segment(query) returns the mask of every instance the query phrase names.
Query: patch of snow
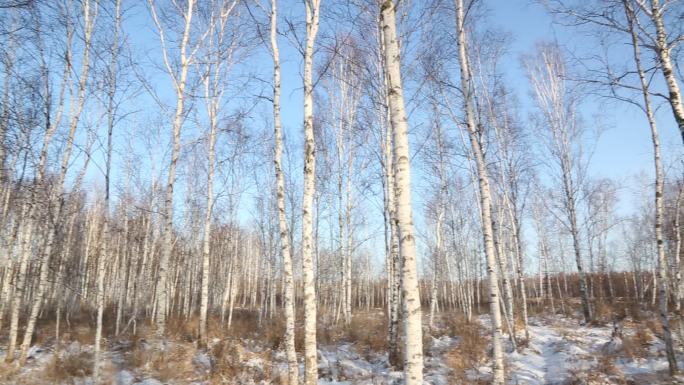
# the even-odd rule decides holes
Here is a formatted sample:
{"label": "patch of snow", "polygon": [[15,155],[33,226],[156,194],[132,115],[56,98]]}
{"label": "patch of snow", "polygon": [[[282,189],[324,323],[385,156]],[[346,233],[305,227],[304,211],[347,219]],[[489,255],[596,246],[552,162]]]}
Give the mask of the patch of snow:
{"label": "patch of snow", "polygon": [[213,367],[213,363],[211,357],[206,353],[202,352],[198,352],[193,356],[192,361],[193,366],[196,372],[201,375],[207,375],[211,373]]}
{"label": "patch of snow", "polygon": [[135,377],[130,371],[126,370],[121,370],[123,371],[119,371],[116,375],[115,380],[116,385],[130,385],[134,384],[136,379]]}

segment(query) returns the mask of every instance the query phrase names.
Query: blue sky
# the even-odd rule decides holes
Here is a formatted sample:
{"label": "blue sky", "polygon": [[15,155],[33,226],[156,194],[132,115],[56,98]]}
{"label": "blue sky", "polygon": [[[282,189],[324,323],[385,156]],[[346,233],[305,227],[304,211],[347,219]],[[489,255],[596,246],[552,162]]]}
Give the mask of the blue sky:
{"label": "blue sky", "polygon": [[[653,154],[650,130],[643,112],[633,106],[624,103],[588,97],[583,104],[584,119],[587,125],[592,125],[594,115],[600,115],[602,128],[589,169],[590,174],[595,177],[607,177],[615,180],[623,186],[620,196],[621,202],[619,209],[623,215],[635,209],[631,188],[636,184],[632,179],[639,173],[644,172],[649,176],[653,175]],[[508,72],[508,81],[517,88],[518,95],[525,108],[532,108],[532,103],[528,82],[519,60],[521,55],[532,52],[536,43],[540,41],[556,40],[578,55],[586,54],[588,47],[595,46],[595,41],[581,29],[554,24],[552,18],[539,3],[526,0],[518,0],[490,2],[490,22],[512,33],[513,39],[510,49]],[[682,155],[682,141],[668,106],[661,104],[657,116],[660,138],[665,166],[668,170]],[[631,65],[631,56],[625,56],[625,65]]]}
{"label": "blue sky", "polygon": [[[652,148],[649,129],[642,112],[635,108],[624,104],[587,98],[583,106],[586,124],[593,124],[592,115],[601,113],[603,130],[591,162],[590,174],[595,177],[608,177],[622,183],[619,211],[623,214],[633,211],[637,202],[633,195],[634,175],[643,172],[652,176]],[[540,41],[556,40],[574,51],[580,51],[593,42],[578,30],[571,30],[552,23],[552,19],[538,3],[525,0],[499,0],[487,2],[488,10],[486,21],[489,26],[506,32],[511,38],[508,55],[503,61],[508,84],[513,87],[522,107],[521,118],[525,119],[534,108],[526,76],[520,61],[521,55],[531,53],[536,43]],[[142,63],[146,78],[159,90],[159,94],[169,102],[173,97],[168,76],[158,71],[161,65],[156,30],[149,18],[149,10],[141,3],[136,5],[126,25],[134,51]],[[286,38],[280,38],[282,65],[282,117],[286,136],[298,143],[301,139],[302,113],[301,70],[301,57]],[[681,156],[682,144],[675,124],[666,106],[657,113],[666,166]],[[146,130],[148,111],[144,110],[156,108],[154,102],[143,92],[132,101],[131,108],[143,110],[141,117],[127,121],[119,127],[117,147],[122,154],[125,146],[124,138],[132,133],[134,123],[138,130]],[[262,48],[251,57],[246,65],[238,70],[258,73],[266,80],[271,80],[271,63],[269,54]],[[280,1],[281,16],[303,20],[303,7],[297,0]],[[425,225],[421,218],[423,211],[420,193],[414,189],[414,214],[418,228]],[[253,212],[248,193],[240,217],[243,224],[250,223]],[[368,243],[367,250],[374,254],[382,255],[382,235],[378,234],[375,240]],[[157,139],[163,147],[170,135],[170,121]],[[264,125],[259,115],[252,120],[253,127],[261,129]],[[270,110],[265,105],[255,110],[257,114],[265,114],[270,117]],[[179,196],[185,188],[181,183],[176,190]],[[366,230],[377,229],[377,224],[370,224]],[[125,162],[119,158],[118,165],[123,168]],[[414,181],[419,181],[421,176],[414,173]],[[197,134],[190,132],[185,136],[189,138]],[[163,154],[167,151],[162,148],[155,149]],[[157,165],[157,171],[167,163],[166,158],[163,165]],[[292,170],[298,174],[302,171],[298,167]],[[300,152],[296,150],[294,157],[301,157]],[[196,108],[203,108],[200,102]],[[382,216],[378,211],[376,218]]]}

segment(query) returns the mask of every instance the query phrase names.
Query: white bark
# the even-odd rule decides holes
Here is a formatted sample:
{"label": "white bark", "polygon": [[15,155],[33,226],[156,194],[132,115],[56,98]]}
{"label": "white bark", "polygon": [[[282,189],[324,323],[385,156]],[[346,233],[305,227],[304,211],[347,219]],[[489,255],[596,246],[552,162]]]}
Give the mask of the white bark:
{"label": "white bark", "polygon": [[304,74],[303,78],[304,96],[304,184],[302,210],[302,260],[304,287],[304,324],[305,340],[304,344],[305,364],[305,385],[317,385],[318,377],[316,333],[317,315],[315,268],[313,258],[313,200],[315,192],[315,142],[313,122],[313,63],[314,45],[319,26],[320,0],[304,0],[306,13],[306,40],[304,56]]}
{"label": "white bark", "polygon": [[[209,302],[209,283],[211,242],[212,214],[214,203],[214,197],[213,186],[215,163],[215,152],[217,132],[217,119],[218,105],[220,101],[216,94],[216,90],[212,84],[215,80],[211,75],[207,75],[204,80],[204,88],[209,128],[207,156],[207,189],[205,215],[204,219],[202,249],[202,273],[201,294],[200,317],[200,330],[199,328],[200,342],[205,346],[207,342],[207,322]],[[207,68],[208,72],[212,72],[211,65]],[[221,63],[213,63],[217,68]]]}
{"label": "white bark", "polygon": [[399,251],[403,263],[402,274],[402,293],[404,301],[404,323],[405,347],[404,380],[407,385],[422,385],[423,379],[422,323],[420,297],[418,283],[415,239],[411,203],[411,181],[408,127],[403,95],[401,75],[401,59],[396,27],[396,12],[393,0],[386,0],[380,6],[380,22],[384,40],[384,63],[386,73],[391,125],[393,130],[395,179],[396,211],[399,239]]}
{"label": "white bark", "polygon": [[[670,375],[676,374],[678,370],[673,344],[668,315],[668,284],[667,273],[668,265],[665,253],[665,247],[663,233],[664,203],[664,174],[660,150],[660,142],[654,112],[651,105],[649,90],[649,84],[642,66],[638,37],[634,24],[634,16],[633,9],[624,1],[624,6],[632,41],[633,57],[639,77],[644,103],[643,107],[651,130],[651,136],[654,153],[655,183],[655,213],[654,228],[657,253],[657,276],[654,275],[653,290],[654,294],[658,285],[659,312],[669,367]],[[653,0],[654,8],[658,0]]]}
{"label": "white bark", "polygon": [[117,0],[115,6],[115,24],[109,70],[109,81],[107,115],[107,140],[106,157],[105,180],[105,200],[104,209],[102,250],[98,259],[97,280],[97,319],[96,324],[94,366],[93,375],[96,380],[99,380],[100,370],[101,350],[102,322],[105,303],[104,283],[105,277],[105,262],[108,257],[110,237],[109,226],[110,204],[110,185],[112,154],[112,138],[115,121],[114,100],[116,91],[116,87],[119,44],[119,36],[121,24],[121,0]]}
{"label": "white bark", "polygon": [[166,69],[173,82],[176,95],[176,108],[172,128],[172,150],[170,163],[168,171],[163,212],[163,239],[156,286],[156,327],[158,336],[164,336],[166,331],[166,319],[169,308],[168,277],[168,270],[174,242],[173,217],[173,204],[174,188],[176,177],[176,166],[180,155],[181,139],[181,130],[183,125],[185,110],[185,91],[191,56],[187,53],[195,4],[195,0],[188,0],[183,16],[185,22],[180,44],[180,66],[178,75],[170,66],[166,47],[165,32],[157,17],[156,8],[153,0],[148,0],[154,22],[158,30]]}
{"label": "white bark", "polygon": [[669,92],[668,99],[673,115],[684,141],[684,106],[671,55],[672,46],[668,40],[668,36],[664,21],[664,15],[665,9],[668,5],[666,0],[664,5],[660,5],[660,0],[651,0],[651,6],[649,10],[643,1],[636,1],[652,20],[655,26],[655,52],[661,67],[662,73]]}
{"label": "white bark", "polygon": [[282,133],[280,109],[281,78],[279,48],[277,38],[277,0],[271,0],[270,29],[270,42],[273,61],[273,107],[274,141],[274,164],[276,180],[276,191],[280,247],[283,262],[284,284],[283,294],[286,327],[285,332],[285,347],[288,364],[288,385],[298,385],[299,370],[295,348],[295,309],[294,305],[295,295],[295,288],[289,231],[287,221],[285,205],[285,180],[281,163],[282,153]]}
{"label": "white bark", "polygon": [[239,0],[214,3],[207,30],[207,52],[205,60],[203,79],[205,105],[209,127],[207,155],[206,203],[203,228],[202,252],[201,288],[199,337],[201,344],[205,346],[208,341],[207,332],[207,327],[209,306],[210,268],[212,221],[214,204],[214,180],[219,111],[223,95],[223,82],[226,75],[225,69],[231,65],[230,61],[232,57],[231,47],[226,47],[224,43],[224,37],[229,17]]}
{"label": "white bark", "polygon": [[490,309],[492,324],[493,361],[493,373],[492,384],[501,385],[505,383],[503,351],[501,337],[501,318],[498,283],[498,276],[496,268],[496,254],[494,242],[494,233],[492,223],[492,207],[489,180],[488,174],[476,123],[475,112],[473,104],[473,88],[468,55],[465,25],[465,13],[463,0],[455,0],[457,16],[456,24],[457,32],[458,52],[460,67],[461,89],[463,93],[464,108],[466,117],[466,126],[477,168],[481,203],[481,216],[490,292]]}
{"label": "white bark", "polygon": [[535,98],[544,120],[544,126],[541,133],[550,154],[551,160],[555,165],[558,180],[562,193],[561,201],[564,219],[563,226],[570,232],[579,279],[579,288],[585,322],[591,322],[593,318],[586,277],[583,266],[581,244],[577,208],[578,197],[583,181],[584,168],[581,149],[582,139],[577,115],[577,96],[567,89],[566,84],[567,75],[564,61],[559,47],[555,45],[541,45],[538,58],[532,63],[526,63]]}
{"label": "white bark", "polygon": [[[48,197],[47,211],[53,214],[56,219],[54,224],[46,227],[47,233],[46,239],[39,258],[39,274],[37,291],[33,297],[33,302],[27,321],[18,364],[21,366],[25,364],[28,352],[39,313],[48,284],[49,262],[52,251],[54,239],[62,224],[62,211],[65,203],[63,197],[66,175],[71,159],[71,154],[73,150],[75,135],[84,106],[90,67],[90,59],[91,39],[98,8],[96,3],[92,9],[90,1],[84,1],[83,9],[84,44],[80,75],[78,80],[76,97],[70,100],[70,114],[68,135],[62,158],[60,170],[54,189]],[[44,161],[42,158],[39,178],[41,181],[45,174]],[[45,134],[47,142],[54,132]],[[55,209],[54,214],[48,211]],[[44,151],[48,150],[44,146]]]}
{"label": "white bark", "polygon": [[[398,249],[398,234],[396,216],[396,192],[394,175],[395,171],[393,158],[392,133],[386,71],[381,70],[380,74],[382,78],[382,94],[385,108],[381,112],[379,118],[383,130],[381,142],[381,150],[384,162],[384,197],[386,229],[387,287],[388,317],[388,361],[395,368],[402,368],[399,347],[399,323],[401,303],[401,293],[402,279],[401,275],[402,267]],[[380,62],[384,63],[385,40],[381,30],[378,36],[380,51]]]}
{"label": "white bark", "polygon": [[[676,292],[676,311],[680,313],[682,306],[682,301],[684,298],[684,282],[682,282],[682,274],[681,251],[682,247],[681,226],[681,205],[684,198],[684,185],[680,182],[678,185],[678,189],[677,196],[675,201],[674,220],[673,232],[675,237],[674,262],[674,276],[675,280],[674,285],[674,289]],[[684,329],[680,331],[684,334]]]}

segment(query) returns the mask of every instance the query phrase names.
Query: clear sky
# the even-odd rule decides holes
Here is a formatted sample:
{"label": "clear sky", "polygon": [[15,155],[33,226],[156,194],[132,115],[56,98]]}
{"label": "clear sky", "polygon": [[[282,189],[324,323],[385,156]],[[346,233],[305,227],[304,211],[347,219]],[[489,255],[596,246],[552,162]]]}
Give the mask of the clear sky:
{"label": "clear sky", "polygon": [[[653,175],[653,154],[650,130],[643,112],[633,106],[595,98],[587,98],[584,104],[584,117],[587,124],[591,124],[593,115],[601,113],[603,128],[590,165],[590,174],[596,177],[609,177],[629,187],[635,185],[630,179],[640,172],[646,172],[649,176]],[[532,52],[536,43],[555,39],[569,49],[578,53],[587,52],[587,48],[596,43],[580,29],[554,24],[552,18],[539,3],[526,0],[498,0],[489,3],[491,23],[511,32],[513,39],[509,60],[510,64],[507,69],[509,83],[515,84],[524,107],[530,108],[530,92],[528,82],[519,60],[521,55]],[[661,106],[657,116],[665,165],[670,167],[682,154],[682,142],[676,125],[667,106]],[[620,210],[625,213],[633,209],[631,191],[627,188],[622,190]],[[631,56],[624,59],[631,60]]]}
{"label": "clear sky", "polygon": [[[599,140],[591,163],[590,172],[594,177],[608,177],[622,183],[620,212],[624,214],[634,210],[633,176],[641,172],[652,175],[652,148],[649,129],[642,112],[633,107],[618,103],[610,103],[587,97],[583,106],[586,124],[593,124],[592,114],[600,113],[604,130]],[[533,108],[527,79],[521,64],[520,55],[532,53],[536,42],[555,40],[574,51],[581,51],[593,43],[580,31],[553,24],[550,16],[538,3],[525,0],[496,0],[487,2],[488,10],[486,22],[490,27],[504,31],[511,39],[508,55],[503,61],[507,82],[514,90],[521,103],[522,111],[520,117],[525,119]],[[158,90],[160,96],[168,102],[172,102],[173,94],[168,76],[160,72],[162,64],[156,32],[144,2],[135,5],[126,24],[134,54],[139,56],[146,79]],[[280,38],[282,65],[282,115],[285,134],[296,143],[301,142],[302,112],[301,69],[301,56],[286,38]],[[682,143],[675,124],[667,108],[661,108],[658,118],[666,166],[682,155]],[[130,108],[142,110],[141,117],[130,120],[122,124],[117,143],[119,154],[125,152],[124,138],[135,130],[149,130],[146,109],[157,108],[155,103],[142,92],[132,102]],[[261,47],[240,70],[253,72],[262,76],[262,80],[270,81],[271,67],[270,55]],[[298,0],[280,0],[281,16],[297,20],[303,20],[303,7]],[[416,224],[420,227],[424,226],[421,197],[414,190]],[[241,216],[243,224],[249,223],[253,214],[251,199],[247,193]],[[158,139],[162,147],[156,149],[162,157],[169,152],[163,149],[170,136],[170,120],[167,130],[162,130]],[[381,255],[383,248],[381,233],[366,247],[374,254]],[[264,124],[260,116],[255,116],[250,123],[253,127],[263,128]],[[267,106],[255,110],[255,114],[270,114]],[[378,229],[376,224],[369,224],[367,231]],[[301,169],[297,167],[292,170],[299,174],[294,177],[300,178]],[[185,133],[188,140],[198,133]],[[181,195],[185,187],[179,186],[176,191]],[[293,156],[301,157],[298,148]],[[167,163],[165,158],[162,165],[157,167],[157,171]],[[420,180],[420,175],[414,175],[414,181]],[[379,211],[373,218],[382,218]],[[123,168],[123,161],[116,162]],[[256,87],[253,94],[260,92]],[[329,2],[323,1],[323,8]]]}

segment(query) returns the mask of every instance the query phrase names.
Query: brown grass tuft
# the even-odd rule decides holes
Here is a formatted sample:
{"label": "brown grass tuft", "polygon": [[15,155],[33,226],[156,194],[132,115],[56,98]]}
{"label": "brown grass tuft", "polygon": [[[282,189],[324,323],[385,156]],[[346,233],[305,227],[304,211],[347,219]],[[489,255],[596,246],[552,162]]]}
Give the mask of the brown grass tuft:
{"label": "brown grass tuft", "polygon": [[346,331],[349,340],[354,343],[358,350],[367,354],[374,352],[381,352],[387,350],[387,332],[384,318],[373,314],[360,313],[353,316],[350,324]]}
{"label": "brown grass tuft", "polygon": [[250,352],[241,345],[239,341],[231,339],[227,339],[214,344],[211,348],[208,353],[212,360],[213,364],[212,370],[209,377],[209,384],[239,384],[243,381],[249,380],[259,384],[262,381],[267,383],[280,384],[287,380],[286,377],[278,376],[272,377],[272,350],[266,350],[261,353]]}
{"label": "brown grass tuft", "polygon": [[457,345],[448,351],[446,355],[446,363],[448,367],[452,369],[451,380],[454,383],[465,383],[469,380],[466,375],[466,371],[479,366],[487,360],[487,345],[483,340],[483,333],[482,326],[477,322],[469,322],[462,316],[456,315],[448,318],[446,323],[448,335],[458,337]]}
{"label": "brown grass tuft", "polygon": [[54,383],[60,383],[67,380],[79,377],[86,377],[91,375],[94,363],[93,358],[93,353],[83,351],[82,352],[71,354],[55,354],[43,370],[43,377],[47,380],[51,381]]}

